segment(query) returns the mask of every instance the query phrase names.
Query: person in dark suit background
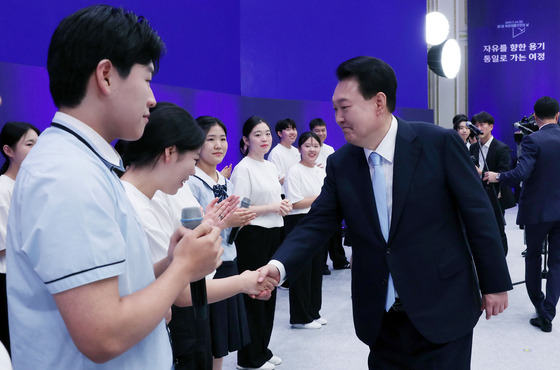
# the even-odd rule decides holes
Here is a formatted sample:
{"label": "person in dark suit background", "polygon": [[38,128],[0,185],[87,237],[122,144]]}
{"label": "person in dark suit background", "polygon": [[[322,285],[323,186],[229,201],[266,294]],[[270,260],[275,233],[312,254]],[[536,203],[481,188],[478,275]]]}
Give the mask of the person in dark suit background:
{"label": "person in dark suit background", "polygon": [[[470,152],[477,168],[478,172],[482,179],[485,172],[489,171],[500,172],[504,172],[511,169],[511,158],[509,146],[493,137],[492,132],[494,124],[494,118],[488,113],[483,111],[473,116],[471,121],[482,133],[479,137],[479,142],[470,146]],[[498,225],[505,254],[507,255],[508,249],[507,237],[505,231],[505,220],[504,218],[505,210],[514,207],[516,204],[514,196],[510,187],[504,184],[487,184],[486,191],[491,202]],[[482,155],[480,150],[482,146]]]}
{"label": "person in dark suit background", "polygon": [[[554,99],[546,96],[537,100],[534,106],[535,117],[539,130],[532,134],[524,137],[521,143],[522,149],[517,167],[510,171],[499,173],[491,171],[485,175],[484,180],[489,182],[512,185],[523,181],[519,202],[517,223],[525,226],[527,245],[525,280],[529,297],[536,309],[537,317],[531,319],[530,323],[545,332],[550,332],[552,328],[552,322],[556,313],[556,307],[560,293],[560,164],[558,157],[560,146],[560,128],[557,123],[559,116],[559,102]],[[543,244],[548,237],[548,271],[545,295],[542,291],[541,286],[542,275],[541,270],[541,253]]]}
{"label": "person in dark suit background", "polygon": [[[352,291],[354,321],[357,336],[370,347],[369,368],[441,368],[470,369],[473,329],[483,309],[488,319],[507,308],[507,292],[512,286],[491,206],[462,141],[455,132],[428,123],[410,123],[391,115],[395,108],[397,82],[392,68],[380,59],[369,57],[357,57],[342,63],[337,70],[338,81],[333,97],[336,120],[343,132],[347,143],[328,158],[327,175],[321,193],[313,204],[309,213],[289,235],[268,264],[260,269],[261,277],[271,276],[280,281],[295,279],[310,258],[325,242],[344,218],[353,240]],[[372,164],[367,164],[371,152]]]}

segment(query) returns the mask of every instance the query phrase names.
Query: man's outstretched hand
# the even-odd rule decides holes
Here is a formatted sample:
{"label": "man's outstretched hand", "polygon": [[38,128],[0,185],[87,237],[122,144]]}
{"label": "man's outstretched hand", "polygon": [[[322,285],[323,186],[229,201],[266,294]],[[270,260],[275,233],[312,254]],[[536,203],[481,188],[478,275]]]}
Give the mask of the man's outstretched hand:
{"label": "man's outstretched hand", "polygon": [[[264,281],[269,278],[273,279],[275,282],[274,286],[278,286],[280,279],[280,273],[277,267],[271,264],[269,264],[257,269],[259,275],[257,280],[259,283]],[[251,298],[255,299],[266,300],[270,299],[270,294],[266,295],[263,291],[260,295],[251,295]]]}

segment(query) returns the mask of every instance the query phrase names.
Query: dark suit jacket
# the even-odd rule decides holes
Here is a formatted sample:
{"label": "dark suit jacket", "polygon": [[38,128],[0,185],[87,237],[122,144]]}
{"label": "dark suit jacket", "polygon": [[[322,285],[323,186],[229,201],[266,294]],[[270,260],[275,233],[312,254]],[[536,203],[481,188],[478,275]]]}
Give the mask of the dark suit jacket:
{"label": "dark suit jacket", "polygon": [[[490,145],[486,159],[489,171],[501,173],[511,170],[511,160],[510,149],[508,145],[494,138]],[[515,198],[511,189],[511,188],[503,183],[495,184],[489,185],[494,187],[497,196],[499,194],[499,203],[502,211],[513,207],[516,205]],[[481,169],[483,164],[479,163],[478,164],[480,148],[478,143],[471,145],[470,152],[478,165]]]}
{"label": "dark suit jacket", "polygon": [[558,158],[560,151],[560,127],[556,124],[543,125],[540,130],[523,138],[521,145],[521,154],[517,167],[510,171],[501,174],[500,183],[511,185],[524,181],[520,196],[517,223],[522,225],[556,221],[560,221],[560,162]]}
{"label": "dark suit jacket", "polygon": [[[273,258],[284,264],[288,280],[295,278],[316,251],[322,246],[344,218],[353,241],[352,290],[354,322],[358,337],[369,346],[375,343],[384,314],[388,275],[391,270],[396,289],[413,324],[430,341],[441,343],[456,339],[470,332],[481,314],[480,288],[484,294],[506,291],[512,288],[496,223],[490,204],[464,145],[456,133],[431,124],[421,123],[409,123],[399,119],[394,160],[392,217],[388,242],[385,241],[380,230],[369,171],[363,148],[347,144],[328,157],[327,175],[320,195],[313,204],[309,213],[288,236]],[[460,218],[465,221],[466,233],[464,233]]]}

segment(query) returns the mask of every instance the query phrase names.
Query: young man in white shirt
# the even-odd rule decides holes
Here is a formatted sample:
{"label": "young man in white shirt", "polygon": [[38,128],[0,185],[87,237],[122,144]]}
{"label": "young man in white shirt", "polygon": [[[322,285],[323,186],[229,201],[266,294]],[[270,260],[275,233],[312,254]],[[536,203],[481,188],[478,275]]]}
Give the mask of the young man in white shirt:
{"label": "young man in white shirt", "polygon": [[325,143],[327,136],[327,129],[326,124],[324,120],[320,118],[315,118],[310,121],[309,126],[310,131],[314,132],[320,138],[321,142],[321,150],[319,155],[316,161],[316,165],[324,169],[326,168],[326,164],[328,156],[334,153],[335,149],[331,146]]}
{"label": "young man in white shirt", "polygon": [[49,48],[47,64],[51,94],[58,109],[53,121],[23,164],[16,180],[8,226],[8,292],[13,368],[29,369],[48,368],[74,369],[172,369],[172,356],[164,318],[170,307],[191,281],[197,281],[220,265],[220,229],[205,223],[190,232],[181,227],[171,238],[168,256],[155,264],[150,261],[146,236],[114,170],[123,170],[120,158],[110,144],[115,139],[136,140],[141,137],[152,107],[156,104],[150,82],[166,46],[145,19],[123,9],[100,4],[82,9],[64,19],[53,34]]}
{"label": "young man in white shirt", "polygon": [[[334,148],[331,146],[325,143],[327,136],[327,130],[325,121],[320,118],[316,118],[310,121],[309,126],[310,130],[317,134],[321,141],[321,150],[316,162],[316,165],[326,170],[327,160],[328,156],[334,153]],[[342,243],[342,228],[340,228],[330,239],[328,243],[328,253],[333,263],[333,268],[337,270],[350,268],[350,264],[345,255],[345,252]],[[323,275],[330,275],[331,273],[326,262],[326,255],[325,257],[325,265],[323,271]],[[345,245],[351,245],[347,234]]]}
{"label": "young man in white shirt", "polygon": [[279,180],[282,185],[282,193],[284,196],[285,192],[283,185],[284,178],[290,168],[299,162],[301,158],[298,149],[292,145],[297,138],[297,129],[295,121],[289,118],[278,121],[275,127],[275,130],[281,141],[272,149],[267,158],[270,162],[274,163],[278,170],[278,176]]}

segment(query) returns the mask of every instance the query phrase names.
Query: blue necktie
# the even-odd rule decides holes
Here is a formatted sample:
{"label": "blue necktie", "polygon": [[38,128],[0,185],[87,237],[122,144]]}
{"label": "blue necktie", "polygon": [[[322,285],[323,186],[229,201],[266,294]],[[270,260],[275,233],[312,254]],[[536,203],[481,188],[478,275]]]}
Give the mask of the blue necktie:
{"label": "blue necktie", "polygon": [[[389,226],[389,220],[387,204],[386,187],[386,182],[380,155],[376,152],[372,152],[369,157],[371,165],[373,165],[374,171],[372,178],[372,182],[375,200],[377,208],[378,217],[382,233],[386,242],[388,240]],[[389,273],[386,303],[386,311],[389,311],[395,301],[395,291],[392,277]]]}

